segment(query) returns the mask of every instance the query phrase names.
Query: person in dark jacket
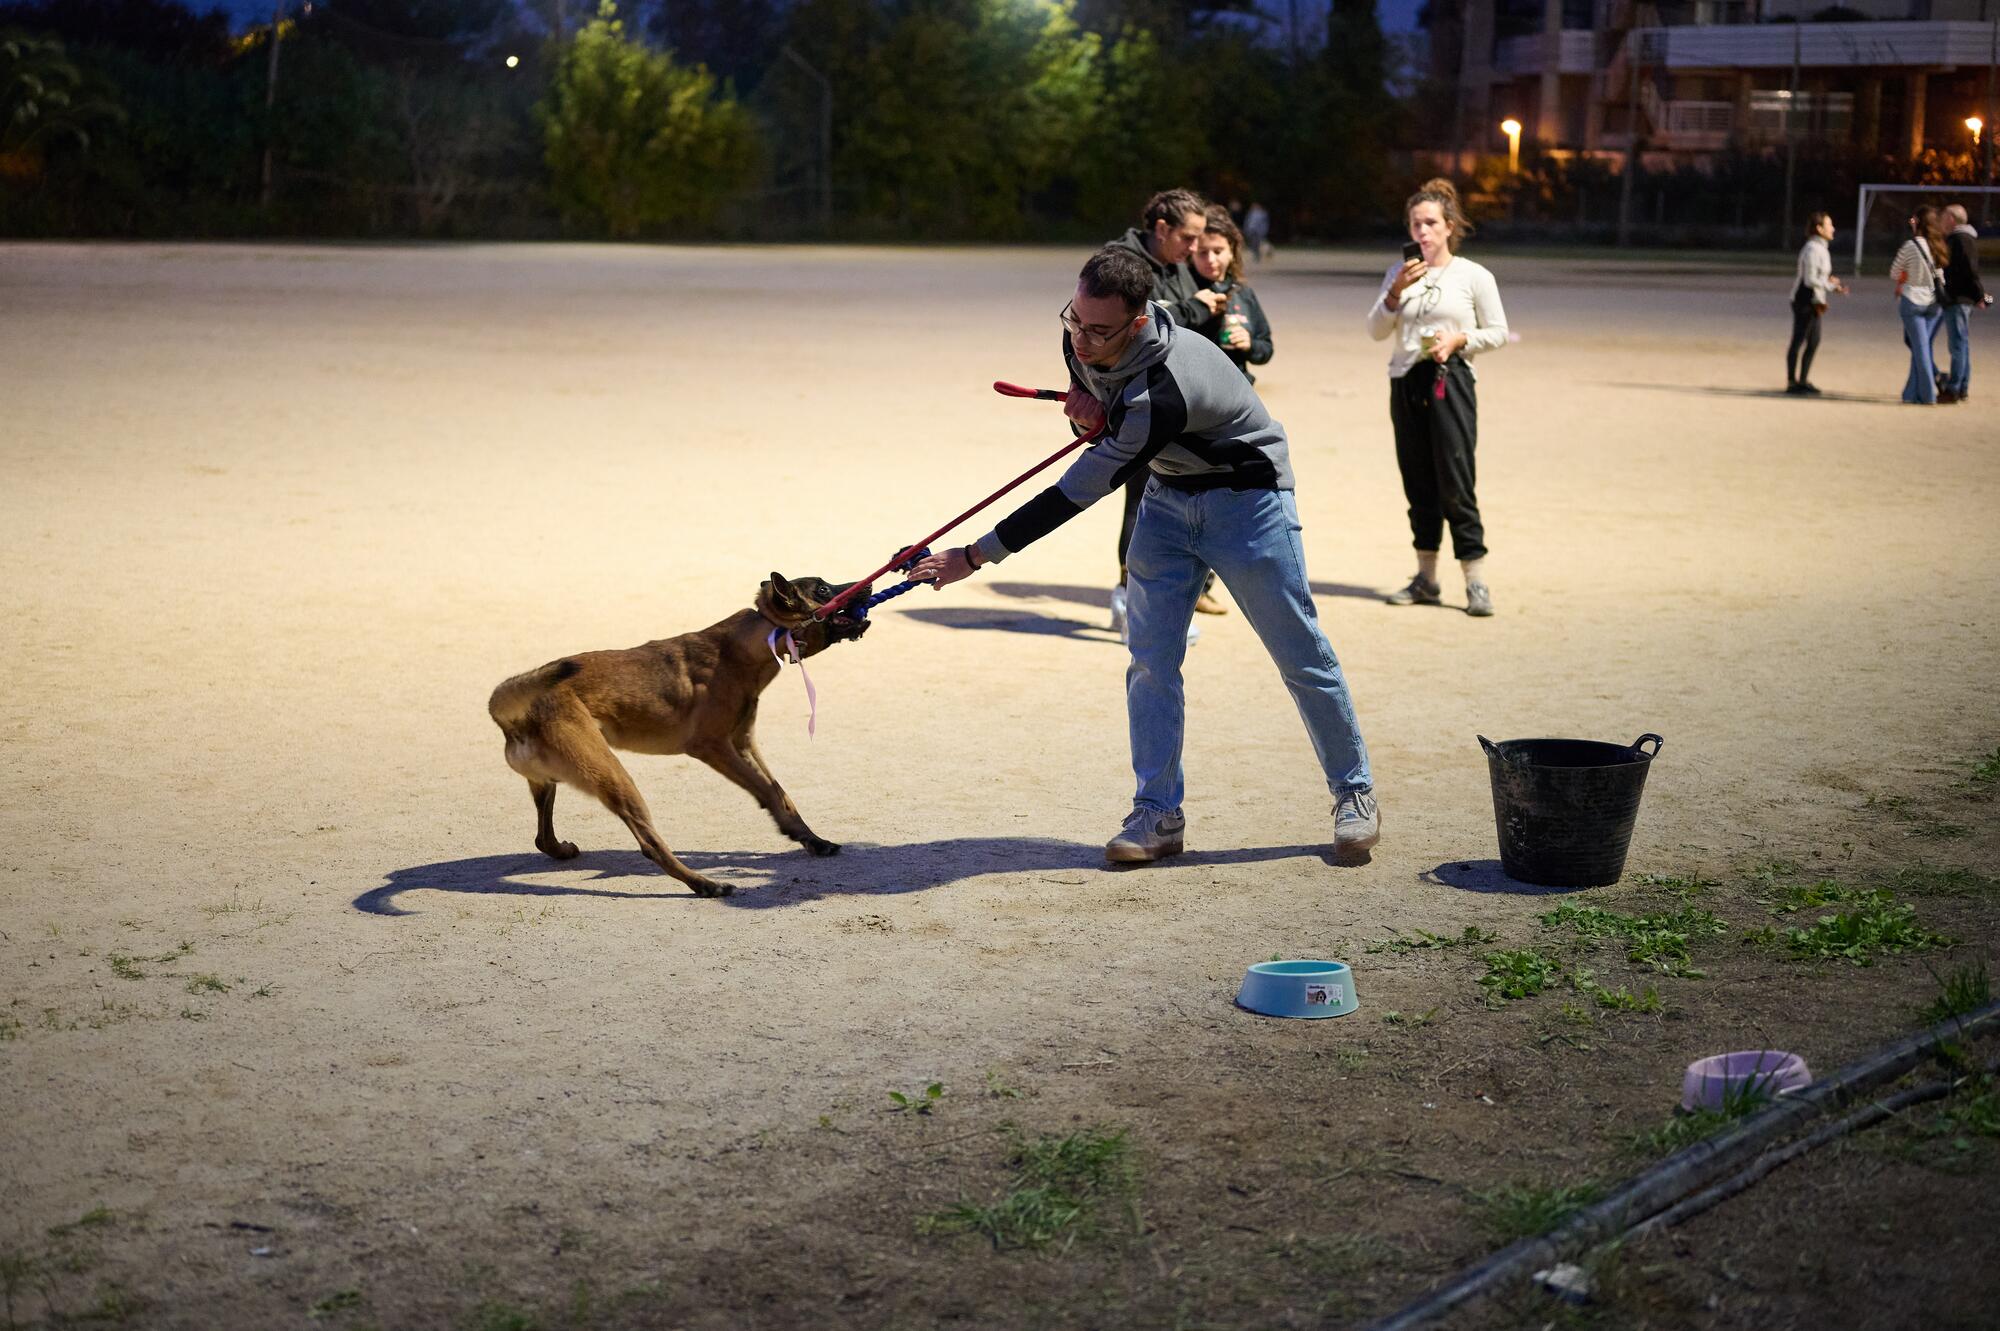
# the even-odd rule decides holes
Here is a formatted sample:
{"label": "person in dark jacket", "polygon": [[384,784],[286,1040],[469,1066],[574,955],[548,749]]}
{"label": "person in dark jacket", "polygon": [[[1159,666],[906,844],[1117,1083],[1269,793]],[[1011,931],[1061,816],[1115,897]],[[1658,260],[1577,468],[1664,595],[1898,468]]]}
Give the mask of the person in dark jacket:
{"label": "person in dark jacket", "polygon": [[[1192,328],[1221,314],[1227,300],[1217,293],[1202,289],[1187,261],[1207,226],[1207,202],[1193,191],[1181,188],[1155,193],[1143,209],[1141,226],[1131,228],[1107,246],[1137,254],[1154,278],[1149,300],[1165,308],[1175,323]],[[1111,629],[1126,638],[1126,558],[1144,485],[1144,476],[1134,476],[1126,486],[1117,549],[1119,576],[1111,598]],[[1188,642],[1198,639],[1199,629],[1189,628]]]}
{"label": "person in dark jacket", "polygon": [[1944,273],[1944,289],[1941,303],[1951,362],[1938,398],[1940,403],[1964,402],[1969,396],[1970,368],[1970,316],[1973,310],[1989,307],[1994,299],[1982,285],[1978,261],[1977,234],[1963,205],[1953,204],[1944,209],[1948,258]]}
{"label": "person in dark jacket", "polygon": [[1190,263],[1205,289],[1222,293],[1227,301],[1222,311],[1196,327],[1195,331],[1214,338],[1251,383],[1257,381],[1249,366],[1267,364],[1274,354],[1270,326],[1255,292],[1244,280],[1245,238],[1225,211],[1212,205],[1208,211],[1208,229],[1197,244]]}

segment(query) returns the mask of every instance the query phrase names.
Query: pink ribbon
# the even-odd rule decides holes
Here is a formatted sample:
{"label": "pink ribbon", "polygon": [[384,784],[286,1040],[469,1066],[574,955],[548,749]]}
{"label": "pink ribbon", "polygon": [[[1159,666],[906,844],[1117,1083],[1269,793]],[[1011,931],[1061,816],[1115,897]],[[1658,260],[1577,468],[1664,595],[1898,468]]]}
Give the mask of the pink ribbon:
{"label": "pink ribbon", "polygon": [[[767,639],[767,645],[782,668],[788,662],[799,667],[804,681],[809,703],[808,739],[816,738],[816,713],[817,707],[816,690],[804,666],[794,638],[789,630],[774,627]],[[784,642],[787,654],[780,654],[777,645],[781,636]]]}

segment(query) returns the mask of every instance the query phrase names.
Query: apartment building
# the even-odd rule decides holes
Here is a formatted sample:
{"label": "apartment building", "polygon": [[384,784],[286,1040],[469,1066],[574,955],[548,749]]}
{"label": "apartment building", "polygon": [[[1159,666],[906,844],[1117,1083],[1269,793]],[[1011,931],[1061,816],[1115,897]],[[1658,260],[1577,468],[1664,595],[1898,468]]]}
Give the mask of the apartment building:
{"label": "apartment building", "polygon": [[1432,0],[1431,45],[1434,77],[1458,84],[1457,147],[1476,153],[1505,150],[1500,122],[1512,118],[1522,126],[1522,141],[1548,149],[1623,154],[1638,127],[1649,159],[1696,160],[1732,145],[1751,148],[1783,142],[1789,128],[1799,136],[1907,158],[1929,150],[1961,151],[1975,145],[1969,117],[1991,125],[1996,61],[2000,63],[2000,0],[1763,0],[1676,0]]}

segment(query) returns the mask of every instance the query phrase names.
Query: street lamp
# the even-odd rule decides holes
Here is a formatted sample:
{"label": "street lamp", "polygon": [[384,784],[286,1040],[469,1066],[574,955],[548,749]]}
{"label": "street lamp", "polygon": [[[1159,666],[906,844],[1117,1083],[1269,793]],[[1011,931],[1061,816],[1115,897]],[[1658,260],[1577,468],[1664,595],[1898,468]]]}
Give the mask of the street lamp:
{"label": "street lamp", "polygon": [[1502,121],[1500,127],[1509,139],[1509,174],[1518,174],[1519,162],[1520,135],[1523,127],[1519,121],[1511,117]]}
{"label": "street lamp", "polygon": [[508,55],[505,60],[506,67],[511,69],[517,67],[519,63],[519,57],[516,55]]}
{"label": "street lamp", "polygon": [[1975,116],[1966,118],[1963,122],[1973,135],[1973,142],[1975,149],[1979,146],[1984,123],[1981,118]]}

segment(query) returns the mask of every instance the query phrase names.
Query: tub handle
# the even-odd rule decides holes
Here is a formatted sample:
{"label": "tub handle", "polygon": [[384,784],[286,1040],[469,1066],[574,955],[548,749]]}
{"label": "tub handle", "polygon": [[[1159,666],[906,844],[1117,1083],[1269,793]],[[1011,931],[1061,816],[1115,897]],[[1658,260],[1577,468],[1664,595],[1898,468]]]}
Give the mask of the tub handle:
{"label": "tub handle", "polygon": [[[1630,747],[1636,752],[1642,754],[1648,759],[1656,757],[1664,743],[1663,736],[1649,732],[1640,736]],[[1653,747],[1649,750],[1644,747],[1647,741],[1651,741]]]}
{"label": "tub handle", "polygon": [[1498,759],[1502,757],[1499,747],[1492,741],[1482,735],[1477,735],[1478,742],[1490,758]]}

